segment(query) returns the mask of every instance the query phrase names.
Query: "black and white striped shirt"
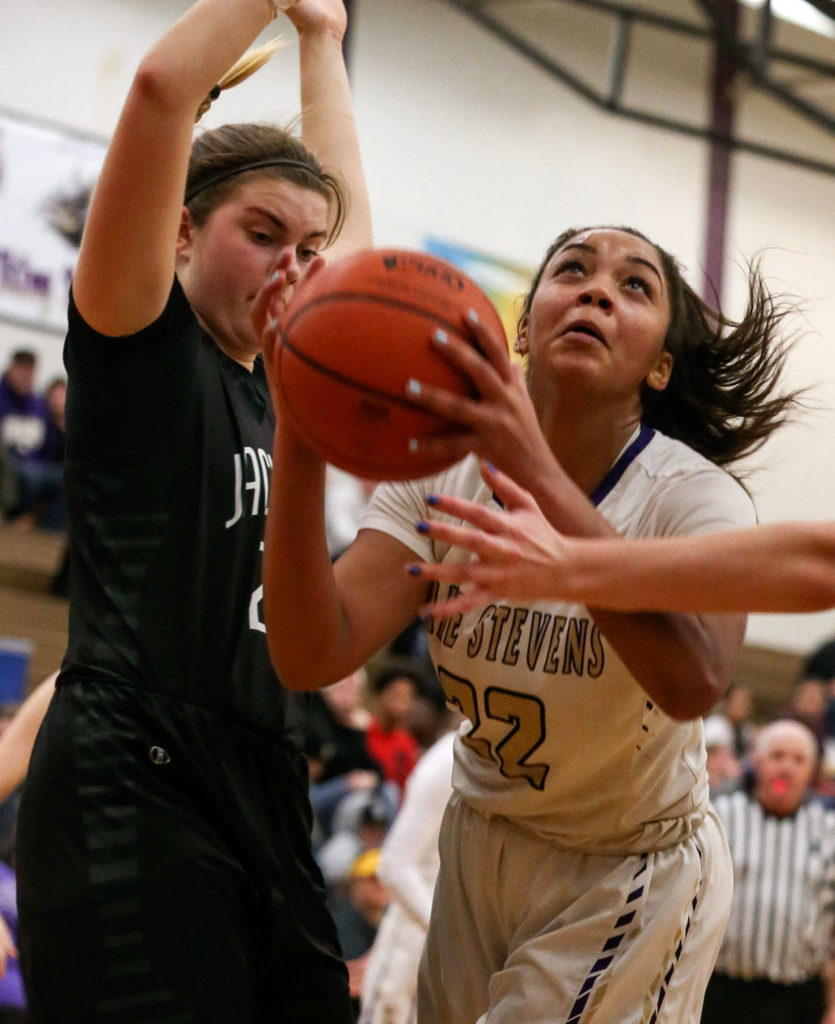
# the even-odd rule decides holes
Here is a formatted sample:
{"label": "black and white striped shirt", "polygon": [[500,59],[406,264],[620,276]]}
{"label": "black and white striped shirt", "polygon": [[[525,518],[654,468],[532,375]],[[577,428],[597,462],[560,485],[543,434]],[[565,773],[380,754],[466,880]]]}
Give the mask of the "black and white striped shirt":
{"label": "black and white striped shirt", "polygon": [[766,978],[777,983],[797,983],[816,975],[832,955],[832,935],[835,922],[835,811],[813,799],[801,806],[794,816],[779,819],[767,814],[752,795],[739,791],[714,798],[714,806],[725,827],[733,861],[735,887],[730,919],[715,968],[717,972],[741,979]]}

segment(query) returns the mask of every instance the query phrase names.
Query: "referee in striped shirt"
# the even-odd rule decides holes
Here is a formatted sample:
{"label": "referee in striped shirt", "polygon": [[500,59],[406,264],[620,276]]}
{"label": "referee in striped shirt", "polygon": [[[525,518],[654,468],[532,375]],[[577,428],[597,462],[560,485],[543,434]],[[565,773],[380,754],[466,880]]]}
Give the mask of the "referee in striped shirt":
{"label": "referee in striped shirt", "polygon": [[818,746],[813,733],[797,721],[779,720],[764,727],[755,741],[753,786],[714,798],[714,806],[726,829],[734,867],[734,896],[729,924],[705,998],[701,1024],[835,1024],[835,984],[833,980],[833,925],[835,921],[835,810],[806,795],[817,768]]}

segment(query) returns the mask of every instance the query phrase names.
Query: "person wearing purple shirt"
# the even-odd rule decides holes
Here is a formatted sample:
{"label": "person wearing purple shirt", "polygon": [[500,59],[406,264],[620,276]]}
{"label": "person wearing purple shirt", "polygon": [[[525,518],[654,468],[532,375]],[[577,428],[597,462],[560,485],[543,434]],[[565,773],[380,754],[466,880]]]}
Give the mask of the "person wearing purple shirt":
{"label": "person wearing purple shirt", "polygon": [[66,520],[63,485],[63,401],[59,400],[58,415],[56,419],[52,395],[58,391],[55,381],[50,387],[50,399],[34,391],[34,381],[37,362],[35,354],[29,350],[22,349],[13,353],[8,366],[0,381],[0,447],[3,469],[0,479],[0,505],[5,515],[12,520],[24,517],[47,529],[59,530],[64,528]]}
{"label": "person wearing purple shirt", "polygon": [[[26,1020],[25,1007],[26,1003],[19,960],[15,954],[5,951],[5,970],[0,978],[0,1024],[21,1024]],[[17,945],[18,918],[16,896],[16,880],[14,870],[4,861],[0,859],[0,915],[4,921],[12,942]]]}

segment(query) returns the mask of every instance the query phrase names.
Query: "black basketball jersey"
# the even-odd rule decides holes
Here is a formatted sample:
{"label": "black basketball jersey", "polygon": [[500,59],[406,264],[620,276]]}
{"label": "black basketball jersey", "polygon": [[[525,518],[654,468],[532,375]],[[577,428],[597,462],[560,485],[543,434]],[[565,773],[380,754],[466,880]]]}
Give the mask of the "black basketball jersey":
{"label": "black basketball jersey", "polygon": [[70,520],[71,568],[69,644],[59,683],[82,679],[145,688],[234,717],[268,733],[284,732],[286,697],[270,667],[261,612],[261,564],[275,419],[260,357],[252,373],[225,355],[200,327],[176,280],[165,310],[156,322],[134,335],[116,339],[100,336],[85,323],[71,300],[64,357],[68,375],[66,487]]}

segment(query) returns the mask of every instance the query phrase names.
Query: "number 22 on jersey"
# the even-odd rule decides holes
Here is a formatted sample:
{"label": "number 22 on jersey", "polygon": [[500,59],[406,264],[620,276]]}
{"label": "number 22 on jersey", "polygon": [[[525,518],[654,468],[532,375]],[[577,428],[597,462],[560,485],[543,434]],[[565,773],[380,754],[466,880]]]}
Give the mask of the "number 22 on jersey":
{"label": "number 22 on jersey", "polygon": [[[491,686],[485,690],[481,702],[477,690],[471,682],[438,666],[439,679],[449,700],[472,724],[471,732],[461,737],[463,743],[478,756],[497,763],[501,774],[507,778],[523,778],[536,789],[543,790],[550,766],[540,763],[531,763],[529,759],[545,740],[545,708],[540,698],[499,687]],[[490,740],[482,733],[486,721],[507,725],[504,735],[500,741]]]}

